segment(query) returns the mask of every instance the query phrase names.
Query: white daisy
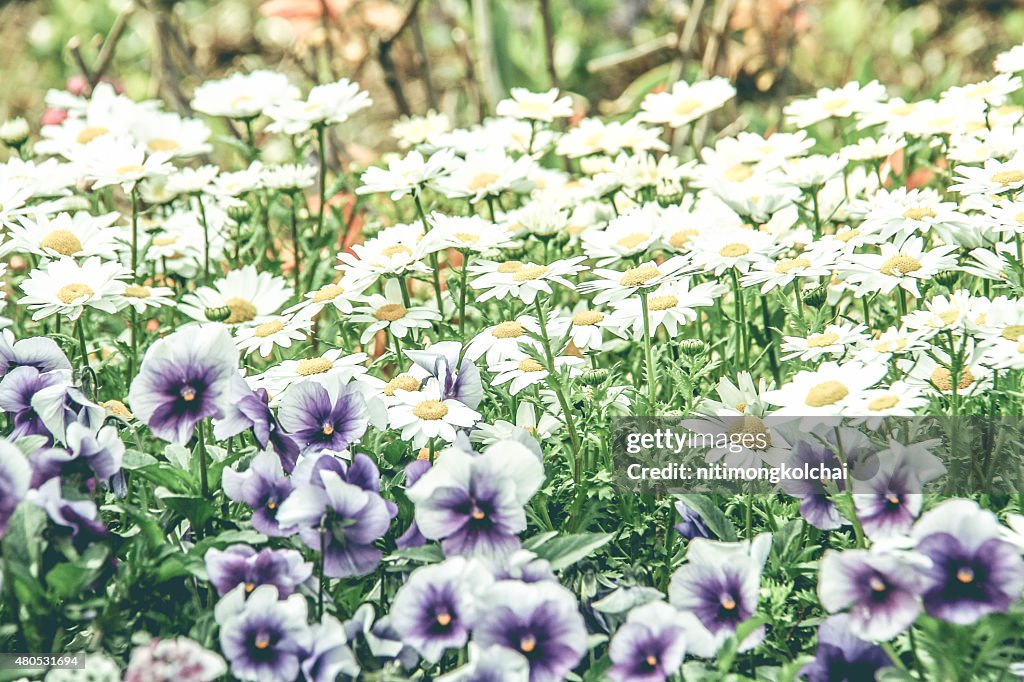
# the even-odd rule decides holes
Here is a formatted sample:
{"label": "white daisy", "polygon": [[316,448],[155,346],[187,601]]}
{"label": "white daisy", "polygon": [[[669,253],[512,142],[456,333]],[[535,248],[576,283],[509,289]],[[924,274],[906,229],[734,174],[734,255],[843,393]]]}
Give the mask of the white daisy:
{"label": "white daisy", "polygon": [[127,284],[121,293],[114,296],[115,303],[119,309],[131,307],[140,314],[151,308],[158,308],[176,305],[173,290],[167,287],[132,284]]}
{"label": "white daisy", "polygon": [[220,80],[207,81],[196,88],[192,101],[192,109],[209,115],[240,119],[251,119],[263,113],[272,105],[285,101],[298,99],[300,92],[283,73],[266,70],[258,70],[247,74],[237,73]]}
{"label": "white daisy", "polygon": [[21,217],[18,223],[10,226],[10,238],[0,248],[0,254],[19,253],[31,253],[47,258],[99,256],[108,260],[116,260],[123,247],[118,241],[122,231],[113,227],[121,215],[115,212],[95,217],[85,212],[68,213],[63,212],[51,217],[42,213]]}
{"label": "white daisy", "polygon": [[840,415],[848,408],[857,404],[864,391],[878,383],[886,373],[886,365],[864,365],[858,362],[850,362],[840,365],[835,362],[825,362],[815,370],[801,370],[787,383],[776,389],[765,392],[763,398],[767,402],[780,407],[776,414],[798,416],[829,415]]}
{"label": "white daisy", "polygon": [[[665,283],[646,294],[650,333],[652,337],[656,336],[659,327],[664,327],[669,337],[673,339],[677,338],[685,327],[696,320],[698,315],[696,308],[712,306],[717,299],[729,289],[726,285],[713,282],[702,283],[691,288],[690,278],[684,278],[678,281]],[[607,321],[606,325],[622,335],[631,332],[631,336],[636,342],[644,338],[643,303],[635,296],[613,303],[615,311]]]}
{"label": "white daisy", "polygon": [[720,108],[736,95],[736,90],[725,78],[715,77],[708,80],[695,82],[691,84],[678,80],[669,91],[647,94],[641,105],[641,113],[637,116],[641,121],[665,125],[671,128],[678,128]]}
{"label": "white daisy", "polygon": [[247,356],[258,351],[259,355],[265,358],[270,356],[275,346],[283,348],[290,348],[293,341],[301,341],[309,335],[312,324],[311,320],[294,317],[276,316],[257,324],[251,323],[240,325],[234,331],[235,346]]}
{"label": "white daisy", "polygon": [[411,329],[430,329],[433,322],[440,319],[440,315],[436,312],[421,306],[406,307],[401,291],[401,285],[397,279],[389,279],[384,290],[384,295],[374,294],[364,297],[365,304],[354,307],[353,312],[348,318],[353,323],[366,325],[360,337],[360,343],[367,344],[378,331],[385,329],[397,338],[405,338]]}
{"label": "white daisy", "polygon": [[209,319],[208,312],[212,309],[227,308],[230,314],[222,321],[228,325],[237,325],[252,322],[262,322],[275,313],[293,296],[293,292],[284,279],[267,272],[258,272],[254,266],[248,265],[240,269],[231,271],[211,285],[198,287],[194,292],[184,296],[179,309],[194,320],[203,322]]}
{"label": "white daisy", "polygon": [[940,272],[956,268],[955,246],[939,246],[926,253],[923,239],[913,236],[898,244],[886,242],[881,245],[881,254],[854,254],[849,257],[849,264],[841,264],[841,271],[850,283],[857,285],[857,295],[863,295],[873,292],[888,294],[897,288],[901,288],[920,298],[917,281],[930,279]]}
{"label": "white daisy", "polygon": [[401,438],[412,443],[413,447],[420,448],[433,438],[439,438],[445,442],[450,443],[455,441],[458,430],[472,428],[480,419],[481,415],[464,404],[452,398],[442,399],[440,388],[436,380],[430,380],[417,391],[406,391],[399,389],[394,392],[399,401],[387,409],[391,428],[401,430]]}
{"label": "white daisy", "polygon": [[516,298],[528,304],[533,304],[539,292],[552,293],[551,283],[555,283],[571,289],[573,285],[566,277],[575,275],[587,268],[581,264],[585,257],[580,256],[571,258],[558,260],[546,265],[516,261],[508,261],[501,263],[485,262],[469,268],[470,272],[481,275],[470,282],[470,287],[483,291],[477,300],[482,302],[494,298],[502,300],[509,296]]}
{"label": "white daisy", "polygon": [[827,326],[819,333],[815,333],[804,336],[783,336],[782,351],[787,354],[782,357],[783,361],[795,358],[806,361],[812,361],[828,355],[839,355],[845,353],[847,349],[856,344],[864,342],[867,338],[865,325],[844,322]]}
{"label": "white daisy", "polygon": [[495,113],[499,116],[551,123],[555,118],[569,118],[573,113],[571,96],[558,97],[559,93],[557,88],[541,93],[535,93],[523,88],[512,88],[510,92],[511,97],[498,102]]}
{"label": "white daisy", "polygon": [[329,349],[320,355],[302,359],[284,361],[270,368],[262,374],[249,378],[249,383],[255,388],[265,388],[271,396],[271,404],[276,405],[290,386],[307,381],[319,381],[327,379],[345,384],[366,374],[367,370],[365,364],[369,356],[365,353],[357,353],[345,355],[343,349]]}
{"label": "white daisy", "polygon": [[524,345],[537,347],[537,342],[531,335],[540,335],[539,324],[535,318],[525,315],[512,320],[504,321],[486,328],[477,334],[467,345],[464,356],[473,362],[483,356],[487,364],[491,366],[508,359],[522,357]]}
{"label": "white daisy", "polygon": [[98,257],[88,258],[80,264],[70,257],[63,257],[31,272],[26,280],[22,282],[21,287],[25,294],[18,302],[34,312],[33,319],[39,320],[57,313],[75,321],[80,317],[85,307],[92,307],[107,313],[117,313],[118,305],[115,297],[123,292],[130,273],[117,262],[102,262]]}
{"label": "white daisy", "polygon": [[307,131],[316,126],[335,125],[344,122],[353,114],[370,106],[372,102],[367,92],[360,89],[359,85],[344,78],[336,82],[319,85],[312,88],[306,100],[286,99],[273,103],[266,108],[265,112],[273,121],[266,127],[269,132],[279,132],[289,135],[296,135]]}

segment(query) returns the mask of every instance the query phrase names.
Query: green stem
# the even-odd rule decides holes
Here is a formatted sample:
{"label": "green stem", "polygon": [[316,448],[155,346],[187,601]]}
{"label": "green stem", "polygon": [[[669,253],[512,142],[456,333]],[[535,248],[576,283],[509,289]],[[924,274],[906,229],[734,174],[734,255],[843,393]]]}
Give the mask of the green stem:
{"label": "green stem", "polygon": [[292,194],[290,198],[291,218],[291,233],[293,244],[293,254],[294,258],[293,269],[295,292],[296,297],[301,300],[302,296],[300,277],[300,267],[301,251],[298,228],[297,205],[297,200],[298,192]]}
{"label": "green stem", "polygon": [[556,371],[554,355],[552,351],[547,329],[545,314],[538,297],[534,302],[536,312],[538,317],[549,374],[549,382],[556,395],[564,416],[567,429],[569,433],[575,464],[574,471],[574,481],[578,491],[582,478],[582,468],[581,447],[578,435],[568,401],[565,397],[563,385]]}
{"label": "green stem", "polygon": [[[442,320],[444,319],[444,310],[440,280],[439,262],[437,252],[430,254],[430,259],[433,272],[433,282],[438,309],[440,315]],[[429,232],[429,226],[418,190],[413,195],[418,214],[423,226],[424,233]]]}
{"label": "green stem", "polygon": [[88,354],[84,329],[84,319],[85,315],[84,310],[77,320],[75,326],[79,345],[80,359],[80,367],[85,368],[89,366]]}
{"label": "green stem", "polygon": [[319,204],[316,236],[318,239],[323,232],[324,224],[326,201],[326,151],[325,128],[322,124],[317,127],[318,149],[320,162],[319,185],[320,206]]}
{"label": "green stem", "polygon": [[204,281],[208,281],[210,276],[210,247],[209,230],[205,208],[201,195],[197,193],[196,198],[200,212],[200,216],[203,229],[204,239]]}
{"label": "green stem", "polygon": [[206,445],[205,426],[202,420],[197,425],[197,448],[200,458],[200,477],[201,495],[203,499],[208,499],[209,495],[209,482],[208,477],[209,457]]}
{"label": "green stem", "polygon": [[466,343],[465,332],[466,304],[467,294],[467,285],[469,257],[470,251],[467,249],[462,251],[463,258],[463,262],[461,270],[460,287],[459,314],[459,328],[460,340],[464,348]]}
{"label": "green stem", "polygon": [[135,282],[139,282],[138,267],[138,192],[137,183],[132,186],[130,194],[132,215],[131,225],[132,229],[131,256],[131,261],[132,275]]}
{"label": "green stem", "polygon": [[653,413],[656,400],[656,370],[654,366],[649,315],[649,309],[646,290],[641,288],[638,292],[640,296],[643,319],[644,347],[646,370],[646,376],[648,384],[648,398],[649,408]]}

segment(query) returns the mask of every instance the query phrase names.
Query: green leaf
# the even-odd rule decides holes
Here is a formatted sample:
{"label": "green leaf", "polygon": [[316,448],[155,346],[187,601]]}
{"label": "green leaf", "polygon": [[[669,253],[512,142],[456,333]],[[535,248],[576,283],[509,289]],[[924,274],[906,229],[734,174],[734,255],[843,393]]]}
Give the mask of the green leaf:
{"label": "green leaf", "polygon": [[154,457],[146,453],[136,450],[129,449],[123,454],[122,468],[126,470],[135,470],[149,466],[156,465],[159,461]]}
{"label": "green leaf", "polygon": [[720,540],[731,542],[736,541],[736,535],[734,527],[717,504],[706,495],[698,494],[687,494],[678,496],[684,503],[698,513],[709,529]]}
{"label": "green leaf", "polygon": [[61,599],[71,599],[81,594],[86,588],[99,574],[102,569],[107,553],[106,547],[99,545],[92,545],[78,561],[58,564],[46,575],[46,583],[55,595]]}
{"label": "green leaf", "polygon": [[549,561],[555,571],[563,570],[589,555],[612,540],[612,534],[606,533],[584,533],[580,534],[566,535],[553,538],[532,549],[538,556]]}
{"label": "green leaf", "polygon": [[162,498],[162,502],[169,508],[185,516],[190,522],[193,528],[202,528],[212,518],[217,515],[218,511],[210,501],[202,497],[185,495],[170,495]]}
{"label": "green leaf", "polygon": [[42,509],[33,504],[23,503],[18,506],[11,518],[6,535],[2,544],[3,554],[8,564],[15,564],[25,567],[30,573],[35,574],[42,552],[46,548],[42,537],[47,524],[47,515]]}
{"label": "green leaf", "polygon": [[444,560],[443,553],[440,546],[436,544],[430,544],[419,547],[408,548],[391,553],[387,559],[404,559],[419,563],[429,564],[434,563],[438,563]]}

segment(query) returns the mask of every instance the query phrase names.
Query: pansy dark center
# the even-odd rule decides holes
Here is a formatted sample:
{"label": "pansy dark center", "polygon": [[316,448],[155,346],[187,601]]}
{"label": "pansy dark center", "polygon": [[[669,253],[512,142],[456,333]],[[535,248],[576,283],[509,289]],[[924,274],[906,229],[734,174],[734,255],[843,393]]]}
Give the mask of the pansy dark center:
{"label": "pansy dark center", "polygon": [[969,584],[973,582],[975,578],[975,573],[973,569],[964,565],[956,571],[956,579],[963,584]]}
{"label": "pansy dark center", "polygon": [[194,387],[190,385],[186,385],[180,389],[180,394],[182,398],[185,402],[190,402],[194,401],[197,395],[197,391]]}
{"label": "pansy dark center", "polygon": [[439,626],[443,627],[447,627],[452,622],[452,618],[451,614],[446,611],[442,611],[436,615],[436,621]]}
{"label": "pansy dark center", "polygon": [[886,584],[879,576],[873,576],[869,579],[868,583],[871,590],[877,593],[884,592],[887,588]]}
{"label": "pansy dark center", "polygon": [[254,590],[256,586],[253,582],[249,582],[245,584],[245,588],[244,588],[246,593],[252,593]]}
{"label": "pansy dark center", "polygon": [[329,422],[325,422],[322,426],[321,430],[324,436],[330,436],[335,432],[335,428],[333,424]]}
{"label": "pansy dark center", "polygon": [[729,594],[722,594],[719,599],[721,605],[724,610],[728,611],[732,611],[736,609],[737,603],[735,599]]}
{"label": "pansy dark center", "polygon": [[653,669],[657,667],[658,661],[657,657],[652,654],[648,654],[645,659],[645,662],[648,667]]}

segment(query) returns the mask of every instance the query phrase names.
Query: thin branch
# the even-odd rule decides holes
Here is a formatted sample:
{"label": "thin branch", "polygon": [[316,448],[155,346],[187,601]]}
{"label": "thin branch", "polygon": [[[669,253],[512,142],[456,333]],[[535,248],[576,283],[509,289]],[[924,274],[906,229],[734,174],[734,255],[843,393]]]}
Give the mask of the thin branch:
{"label": "thin branch", "polygon": [[71,55],[82,74],[90,84],[92,82],[92,72],[85,60],[81,52],[81,40],[77,37],[72,37],[68,42],[67,47]]}
{"label": "thin branch", "polygon": [[550,0],[540,0],[540,9],[544,35],[545,44],[546,64],[550,81],[551,87],[555,88],[559,88],[559,81],[555,61],[555,31],[551,11]]}
{"label": "thin branch", "polygon": [[127,26],[127,22],[134,13],[136,8],[134,4],[129,4],[117,17],[114,24],[104,42],[98,56],[95,71],[90,81],[91,87],[95,87],[111,64],[117,45],[122,37]]}

